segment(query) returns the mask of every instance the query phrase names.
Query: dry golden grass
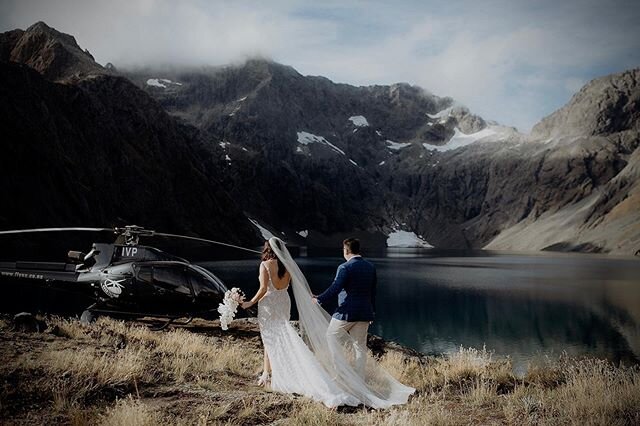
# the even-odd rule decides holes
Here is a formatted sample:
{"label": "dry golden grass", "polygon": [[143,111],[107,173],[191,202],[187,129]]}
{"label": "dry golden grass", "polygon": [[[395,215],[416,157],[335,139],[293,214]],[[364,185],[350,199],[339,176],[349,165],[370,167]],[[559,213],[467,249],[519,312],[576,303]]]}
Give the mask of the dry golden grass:
{"label": "dry golden grass", "polygon": [[[256,351],[248,351],[239,344],[234,344],[228,341],[218,342],[209,337],[180,329],[163,332],[150,331],[146,326],[132,325],[102,317],[94,324],[85,326],[76,321],[57,318],[53,320],[64,336],[79,339],[97,339],[102,345],[123,348],[111,355],[103,354],[96,363],[106,370],[112,372],[118,379],[127,377],[127,370],[131,379],[146,380],[170,380],[179,382],[205,380],[212,377],[218,372],[227,372],[246,377],[253,375],[260,354]],[[78,369],[88,368],[87,364],[95,363],[95,356],[84,354],[91,362],[72,362]],[[72,357],[67,355],[54,355],[54,358]],[[120,368],[109,364],[120,364]]]}
{"label": "dry golden grass", "polygon": [[409,359],[405,355],[390,352],[385,355],[380,362],[383,367],[402,382],[425,392],[463,392],[471,387],[477,388],[479,382],[494,389],[512,388],[516,380],[512,372],[511,362],[507,360],[492,360],[492,354],[485,349],[481,350],[460,348],[459,351],[438,358],[418,359]]}
{"label": "dry golden grass", "polygon": [[547,356],[539,357],[531,362],[524,377],[524,381],[546,388],[553,388],[565,382],[565,368],[563,365],[563,358],[553,359]]}
{"label": "dry golden grass", "polygon": [[463,396],[471,405],[481,407],[488,407],[497,404],[497,388],[496,384],[489,380],[481,379],[479,378],[474,381]]}
{"label": "dry golden grass", "polygon": [[138,349],[126,349],[111,353],[98,353],[93,349],[84,349],[76,350],[69,349],[61,351],[46,353],[42,360],[47,369],[51,371],[73,377],[76,381],[90,381],[98,387],[116,386],[131,383],[135,380],[141,381],[146,377],[149,355]]}
{"label": "dry golden grass", "polygon": [[25,339],[25,349],[8,352],[0,371],[13,388],[4,386],[0,400],[0,424],[5,417],[16,423],[30,423],[34,416],[19,401],[31,400],[33,406],[45,413],[43,422],[74,424],[174,424],[179,425],[206,424],[367,425],[560,424],[601,424],[624,425],[640,424],[640,368],[615,367],[607,361],[542,358],[533,363],[524,378],[515,377],[508,359],[495,359],[488,350],[464,349],[442,357],[417,357],[390,350],[378,362],[402,382],[415,387],[417,391],[407,404],[386,410],[352,409],[331,410],[304,397],[271,392],[253,385],[255,372],[261,366],[261,352],[257,339],[239,337],[231,331],[218,337],[205,335],[178,328],[170,331],[154,332],[143,326],[107,319],[85,326],[76,321],[55,318],[48,320],[52,334],[15,335],[0,323],[3,338]]}
{"label": "dry golden grass", "polygon": [[383,411],[378,411],[362,412],[355,416],[355,424],[368,425],[381,425],[390,426],[401,425],[416,426],[421,425],[434,426],[457,425],[469,424],[468,421],[458,416],[445,406],[445,401],[426,395],[420,395],[411,399],[408,404],[400,407],[396,407]]}
{"label": "dry golden grass", "polygon": [[0,330],[7,330],[11,328],[10,324],[9,324],[8,320],[4,319],[5,318],[0,318]]}
{"label": "dry golden grass", "polygon": [[341,423],[339,414],[334,410],[328,409],[321,404],[309,401],[305,401],[305,402],[298,404],[292,414],[283,424],[291,426],[311,426],[336,425]]}
{"label": "dry golden grass", "polygon": [[107,410],[100,423],[103,426],[156,426],[161,424],[162,416],[156,411],[139,401],[130,397],[125,399],[117,401],[114,407]]}
{"label": "dry golden grass", "polygon": [[84,325],[78,321],[73,319],[67,319],[59,317],[51,317],[48,322],[50,329],[55,329],[56,333],[60,336],[76,339],[87,338],[89,326]]}
{"label": "dry golden grass", "polygon": [[[617,367],[606,361],[594,359],[577,360],[564,357],[555,360],[546,358],[533,364],[523,379],[515,378],[508,360],[493,360],[491,354],[485,350],[461,349],[458,352],[424,362],[406,359],[400,354],[389,354],[381,360],[383,366],[401,381],[417,388],[421,395],[413,399],[397,413],[397,409],[391,410],[387,416],[375,417],[376,423],[394,422],[396,418],[403,418],[400,423],[413,424],[438,423],[440,418],[446,425],[460,420],[443,409],[439,412],[433,413],[434,408],[444,401],[451,401],[464,408],[467,413],[466,421],[472,423],[541,424],[612,424],[629,425],[640,424],[640,369],[636,367]],[[494,413],[485,418],[480,412]],[[420,412],[428,407],[429,412]]]}
{"label": "dry golden grass", "polygon": [[585,424],[640,424],[640,374],[637,368],[618,368],[603,360],[590,359],[566,364],[565,371],[566,383],[553,390],[544,393],[543,405],[548,408],[549,414],[554,418],[562,420],[569,420],[580,419]]}

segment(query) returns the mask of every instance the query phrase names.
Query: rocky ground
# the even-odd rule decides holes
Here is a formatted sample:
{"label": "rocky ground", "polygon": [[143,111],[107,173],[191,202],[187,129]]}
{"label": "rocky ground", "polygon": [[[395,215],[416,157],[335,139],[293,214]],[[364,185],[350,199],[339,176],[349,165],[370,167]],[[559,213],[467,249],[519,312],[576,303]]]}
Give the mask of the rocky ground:
{"label": "rocky ground", "polygon": [[72,319],[42,318],[38,332],[28,324],[24,327],[5,316],[0,323],[0,423],[28,425],[53,424],[126,424],[136,425],[177,424],[448,424],[640,424],[640,372],[638,368],[617,367],[599,360],[543,359],[532,365],[525,377],[514,377],[509,361],[493,359],[490,352],[468,349],[443,357],[428,357],[372,337],[368,344],[382,365],[403,382],[416,387],[417,392],[405,406],[379,412],[362,407],[331,410],[302,396],[281,394],[256,386],[255,379],[261,363],[261,343],[256,325],[249,320],[237,320],[228,332],[221,331],[217,322],[198,321],[159,332],[149,330],[150,320],[129,323],[103,318],[88,327]]}

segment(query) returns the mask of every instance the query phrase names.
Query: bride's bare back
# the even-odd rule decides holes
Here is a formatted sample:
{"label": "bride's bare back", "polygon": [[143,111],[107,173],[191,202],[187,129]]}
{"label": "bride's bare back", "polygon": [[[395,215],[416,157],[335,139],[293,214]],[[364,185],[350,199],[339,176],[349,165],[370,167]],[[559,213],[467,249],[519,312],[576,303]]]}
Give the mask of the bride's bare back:
{"label": "bride's bare back", "polygon": [[268,276],[266,278],[267,282],[270,278],[274,288],[277,290],[283,290],[289,287],[291,277],[289,272],[285,270],[285,273],[281,279],[278,275],[278,269],[277,260],[273,259],[264,262],[267,268],[267,272]]}

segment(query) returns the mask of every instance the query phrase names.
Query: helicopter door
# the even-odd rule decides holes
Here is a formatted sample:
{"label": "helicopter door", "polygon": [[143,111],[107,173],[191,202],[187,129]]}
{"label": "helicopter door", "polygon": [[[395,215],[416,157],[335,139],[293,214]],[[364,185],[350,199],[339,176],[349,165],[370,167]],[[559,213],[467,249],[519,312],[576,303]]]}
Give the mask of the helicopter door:
{"label": "helicopter door", "polygon": [[217,307],[219,303],[223,302],[224,293],[226,289],[211,278],[193,269],[188,269],[187,273],[196,297],[196,302],[199,308],[205,310],[210,310]]}
{"label": "helicopter door", "polygon": [[154,302],[155,301],[157,292],[153,283],[153,267],[149,265],[134,265],[134,269],[136,273],[135,290],[140,311],[145,312],[153,312]]}
{"label": "helicopter door", "polygon": [[188,312],[192,310],[192,305],[195,297],[184,266],[180,265],[154,265],[151,269],[151,280],[145,288],[146,298],[145,304],[146,311],[159,314],[180,314]]}

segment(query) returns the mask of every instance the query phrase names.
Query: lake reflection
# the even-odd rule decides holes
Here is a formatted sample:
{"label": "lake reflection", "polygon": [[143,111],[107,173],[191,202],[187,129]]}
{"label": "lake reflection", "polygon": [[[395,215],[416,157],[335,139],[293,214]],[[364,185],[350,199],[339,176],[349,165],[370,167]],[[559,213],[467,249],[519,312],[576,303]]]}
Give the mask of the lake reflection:
{"label": "lake reflection", "polygon": [[[369,257],[377,265],[379,281],[378,288],[377,319],[369,331],[431,355],[455,351],[460,347],[488,348],[500,356],[509,355],[520,372],[532,358],[544,354],[590,355],[626,363],[637,362],[640,357],[640,261],[632,258],[617,258],[598,255],[545,253],[527,255],[481,251],[471,252],[448,252],[409,250],[395,250]],[[205,263],[229,285],[240,287],[252,296],[257,289],[258,261],[236,261]],[[315,293],[321,292],[331,283],[337,266],[342,260],[337,257],[304,257],[297,260]]]}

